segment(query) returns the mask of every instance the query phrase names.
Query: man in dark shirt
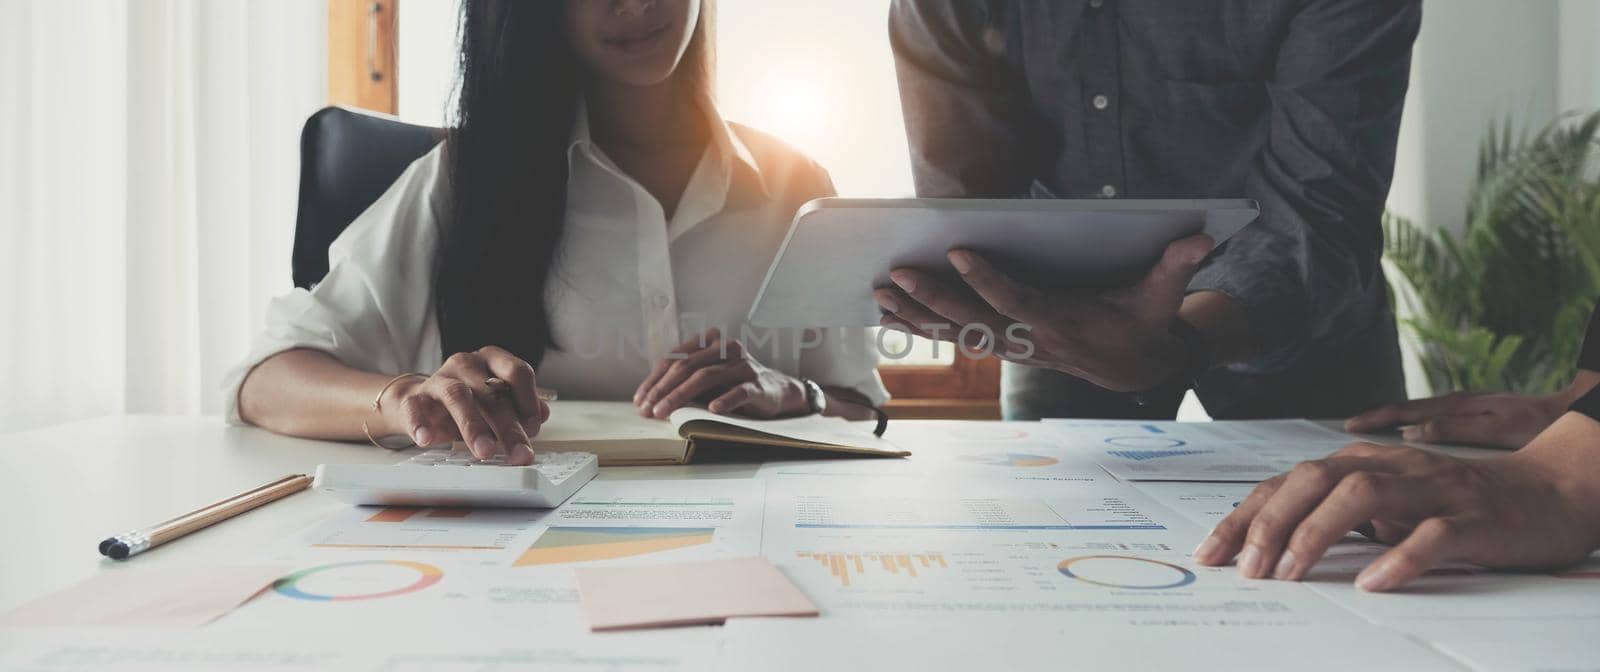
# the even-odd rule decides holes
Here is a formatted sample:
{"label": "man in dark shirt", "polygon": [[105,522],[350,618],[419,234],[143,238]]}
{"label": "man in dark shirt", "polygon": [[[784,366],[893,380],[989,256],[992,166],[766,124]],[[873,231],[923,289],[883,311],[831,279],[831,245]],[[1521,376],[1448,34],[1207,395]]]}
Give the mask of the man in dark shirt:
{"label": "man in dark shirt", "polygon": [[1016,315],[995,304],[997,292],[1027,304],[1071,303],[1033,326],[1035,340],[1057,341],[1025,366],[1006,362],[1004,404],[1007,417],[1171,417],[1191,384],[1213,417],[1344,417],[1405,397],[1396,330],[1379,261],[1382,247],[1380,220],[1390,183],[1412,47],[1421,20],[1418,0],[894,0],[889,22],[918,193],[922,197],[1052,198],[1183,197],[1255,199],[1262,215],[1203,264],[1204,241],[1170,252],[1154,279],[1096,302],[1073,301],[1067,292],[1015,286],[977,258],[951,258],[957,267],[979,263],[982,270],[964,276],[989,302],[974,304],[933,279],[907,270],[892,275],[903,290],[879,290],[887,325],[922,334],[917,321],[965,322]]}

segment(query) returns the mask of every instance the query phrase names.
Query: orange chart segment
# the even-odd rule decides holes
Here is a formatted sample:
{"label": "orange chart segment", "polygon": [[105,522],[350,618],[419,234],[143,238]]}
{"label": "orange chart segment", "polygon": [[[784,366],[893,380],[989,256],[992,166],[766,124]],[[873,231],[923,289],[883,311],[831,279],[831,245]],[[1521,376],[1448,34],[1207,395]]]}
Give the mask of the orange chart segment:
{"label": "orange chart segment", "polygon": [[1057,464],[1059,460],[1053,457],[1024,453],[1007,452],[1003,453],[988,453],[963,456],[959,459],[969,462],[993,466],[1029,468],[1045,467]]}
{"label": "orange chart segment", "polygon": [[841,587],[850,587],[852,572],[857,576],[864,575],[870,570],[914,578],[919,578],[919,570],[943,569],[949,566],[942,554],[937,552],[914,553],[834,553],[801,551],[796,553],[798,558],[814,560],[840,582]]}
{"label": "orange chart segment", "polygon": [[712,543],[715,528],[586,527],[551,527],[512,563],[517,567],[601,560],[635,556]]}
{"label": "orange chart segment", "polygon": [[385,507],[366,519],[366,522],[377,523],[398,523],[406,521],[423,509],[412,507]]}

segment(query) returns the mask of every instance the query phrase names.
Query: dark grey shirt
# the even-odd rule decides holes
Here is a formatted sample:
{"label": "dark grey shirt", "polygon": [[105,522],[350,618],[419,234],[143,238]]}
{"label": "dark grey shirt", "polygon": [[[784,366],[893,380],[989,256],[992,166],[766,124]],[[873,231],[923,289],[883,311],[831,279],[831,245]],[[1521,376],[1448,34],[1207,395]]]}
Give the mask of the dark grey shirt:
{"label": "dark grey shirt", "polygon": [[1189,289],[1221,291],[1242,304],[1265,351],[1257,359],[1209,374],[1197,388],[1209,411],[1218,417],[1342,416],[1404,396],[1395,330],[1380,264],[1382,237],[1380,220],[1391,178],[1412,47],[1420,22],[1419,0],[895,0],[889,21],[918,194],[930,197],[1194,197],[1255,199],[1261,205],[1261,219],[1234,237],[1200,272]]}

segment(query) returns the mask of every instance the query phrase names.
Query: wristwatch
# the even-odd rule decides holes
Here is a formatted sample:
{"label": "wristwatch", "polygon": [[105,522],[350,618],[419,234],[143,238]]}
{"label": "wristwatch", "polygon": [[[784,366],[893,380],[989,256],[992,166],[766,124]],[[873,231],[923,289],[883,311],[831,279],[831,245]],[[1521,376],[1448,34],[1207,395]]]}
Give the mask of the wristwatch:
{"label": "wristwatch", "polygon": [[801,382],[805,389],[806,401],[811,414],[820,415],[824,413],[826,409],[827,401],[825,393],[821,386],[811,379],[801,379]]}

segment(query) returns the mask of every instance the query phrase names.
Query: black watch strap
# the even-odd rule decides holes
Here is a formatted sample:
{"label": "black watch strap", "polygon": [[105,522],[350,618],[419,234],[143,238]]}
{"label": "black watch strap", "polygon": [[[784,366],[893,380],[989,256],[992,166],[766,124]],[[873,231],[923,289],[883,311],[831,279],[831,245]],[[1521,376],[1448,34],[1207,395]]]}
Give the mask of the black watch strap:
{"label": "black watch strap", "polygon": [[1600,422],[1600,386],[1598,386],[1581,397],[1570,406],[1569,410],[1580,413]]}

